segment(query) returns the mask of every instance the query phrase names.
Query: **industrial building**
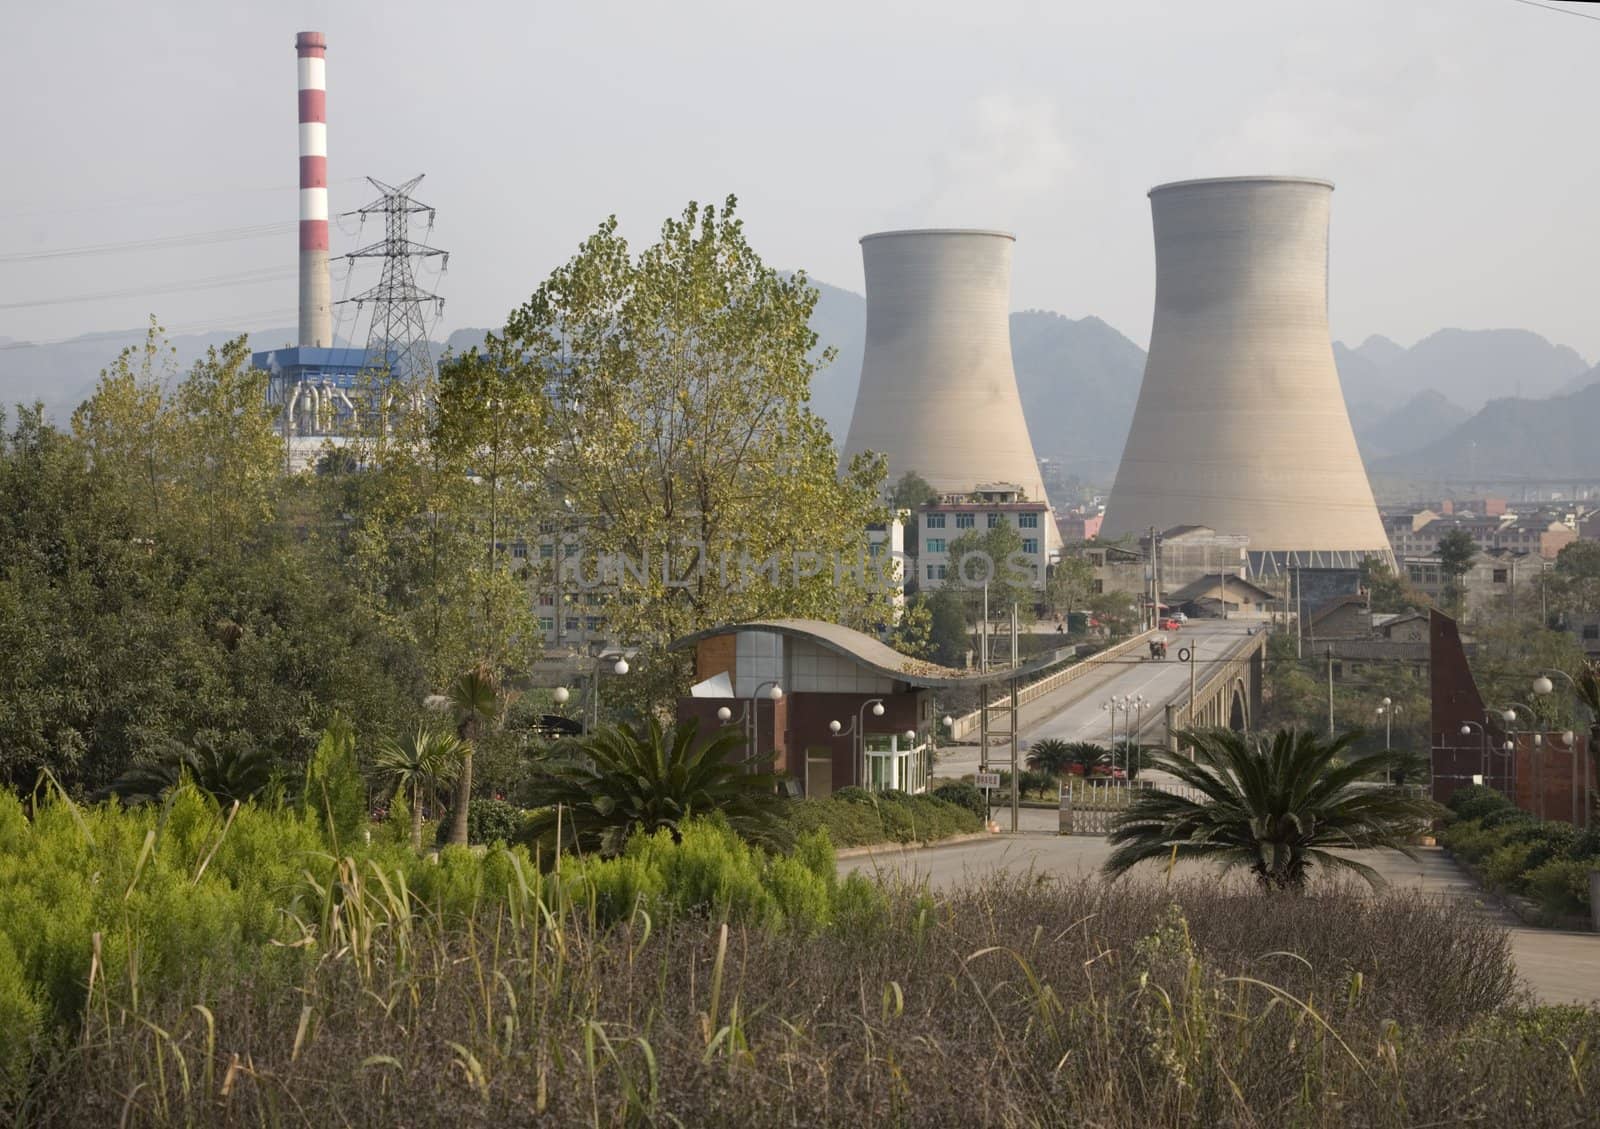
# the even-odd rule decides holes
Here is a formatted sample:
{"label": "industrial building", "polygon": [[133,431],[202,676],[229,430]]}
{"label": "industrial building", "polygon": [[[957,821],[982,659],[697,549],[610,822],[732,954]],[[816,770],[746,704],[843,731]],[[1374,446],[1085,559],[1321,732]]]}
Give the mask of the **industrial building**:
{"label": "industrial building", "polygon": [[[845,458],[873,450],[886,456],[890,482],[913,470],[942,495],[970,495],[980,483],[1013,483],[1025,501],[1045,502],[1046,494],[1023,414],[1012,361],[1009,320],[1010,278],[1014,237],[1004,232],[958,229],[879,232],[861,238],[867,307],[866,330],[861,377],[844,451]],[[1047,553],[1060,547],[1053,517],[1046,508],[1043,536]]]}
{"label": "industrial building", "polygon": [[1103,540],[1191,523],[1247,537],[1250,572],[1258,578],[1292,570],[1353,572],[1367,556],[1393,561],[1345,407],[1332,352],[1327,313],[1328,232],[1332,184],[1296,177],[1234,177],[1163,184],[1150,191],[1156,255],[1156,297],[1150,348],[1136,409],[1101,530]]}

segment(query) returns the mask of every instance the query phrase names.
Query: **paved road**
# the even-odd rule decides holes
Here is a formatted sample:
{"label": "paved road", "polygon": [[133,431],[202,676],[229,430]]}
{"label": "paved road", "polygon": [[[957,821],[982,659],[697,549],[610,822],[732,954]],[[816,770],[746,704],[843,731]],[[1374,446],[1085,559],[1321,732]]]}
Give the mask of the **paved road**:
{"label": "paved road", "polygon": [[[1133,720],[1147,740],[1164,732],[1164,707],[1167,702],[1186,700],[1189,691],[1190,665],[1177,659],[1180,648],[1193,648],[1196,679],[1203,681],[1215,660],[1225,657],[1240,644],[1253,622],[1241,620],[1194,620],[1178,632],[1169,634],[1169,658],[1161,662],[1131,655],[1124,660],[1108,663],[1105,671],[1068,684],[1060,690],[1023,708],[1022,738],[1030,742],[1048,737],[1108,744],[1111,739],[1111,714],[1100,707],[1112,696],[1142,697],[1147,701],[1142,714],[1136,710]],[[974,745],[942,749],[936,770],[939,776],[958,776],[978,770],[978,747]],[[1009,747],[992,749],[992,759],[1009,761]],[[1116,730],[1120,738],[1127,720],[1119,710]]]}
{"label": "paved road", "polygon": [[[1508,928],[1518,971],[1544,1003],[1600,1002],[1600,935],[1530,928],[1485,898],[1473,881],[1438,848],[1421,848],[1414,862],[1394,852],[1363,853],[1362,860],[1374,866],[1393,886],[1425,896],[1467,900]],[[840,860],[840,871],[869,873],[902,880],[925,881],[937,889],[998,871],[1035,872],[1075,877],[1095,874],[1111,851],[1101,836],[1056,836],[1035,831],[918,850],[890,847]],[[1028,824],[1042,825],[1055,819],[1055,812],[1025,812]],[[1183,863],[1180,872],[1199,874],[1210,872],[1203,863]]]}

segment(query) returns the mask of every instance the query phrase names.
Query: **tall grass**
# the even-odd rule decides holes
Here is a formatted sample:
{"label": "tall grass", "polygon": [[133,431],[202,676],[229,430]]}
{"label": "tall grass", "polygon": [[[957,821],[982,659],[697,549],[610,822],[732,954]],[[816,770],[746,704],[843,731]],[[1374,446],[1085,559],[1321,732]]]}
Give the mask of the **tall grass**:
{"label": "tall grass", "polygon": [[[319,829],[289,812],[217,809],[182,793],[163,813],[127,813],[42,802],[30,823],[0,796],[6,907],[31,916],[0,915],[0,1010],[34,1024],[30,1038],[12,1041],[5,1110],[20,1124],[357,1126],[494,1124],[685,1125],[1331,1125],[1584,1124],[1600,1083],[1600,1019],[1593,1010],[1531,1010],[1516,988],[1505,933],[1463,910],[1410,897],[1374,898],[1329,885],[1302,897],[1264,896],[1245,886],[994,879],[941,895],[838,879],[826,836],[812,835],[792,858],[758,854],[716,824],[689,824],[681,842],[641,836],[618,859],[568,859],[547,873],[522,850],[446,851],[433,863],[388,844],[338,856],[323,849]],[[66,908],[58,926],[47,909],[56,893]]]}

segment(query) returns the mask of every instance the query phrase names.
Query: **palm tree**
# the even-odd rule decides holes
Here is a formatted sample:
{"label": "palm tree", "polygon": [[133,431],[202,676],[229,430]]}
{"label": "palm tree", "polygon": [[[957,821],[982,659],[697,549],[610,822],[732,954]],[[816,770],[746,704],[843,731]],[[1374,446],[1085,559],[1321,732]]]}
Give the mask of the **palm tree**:
{"label": "palm tree", "polygon": [[416,730],[382,743],[372,763],[389,792],[409,795],[411,821],[410,836],[413,849],[421,851],[422,798],[424,794],[455,779],[462,763],[464,751],[468,746],[453,734],[441,733],[419,725]]}
{"label": "palm tree", "polygon": [[1438,808],[1431,802],[1380,782],[1386,773],[1409,763],[1409,754],[1390,751],[1354,756],[1348,754],[1356,732],[1330,740],[1308,731],[1280,730],[1269,739],[1242,735],[1226,729],[1180,731],[1177,740],[1192,747],[1192,759],[1158,747],[1145,751],[1148,767],[1164,770],[1201,794],[1198,799],[1159,789],[1136,792],[1128,808],[1115,818],[1108,839],[1117,847],[1103,869],[1115,878],[1146,859],[1189,858],[1215,859],[1227,869],[1246,865],[1265,889],[1302,890],[1311,864],[1353,871],[1376,887],[1382,880],[1370,866],[1331,852],[1330,848],[1388,848],[1410,854],[1407,840],[1425,827]]}
{"label": "palm tree", "polygon": [[1058,738],[1046,738],[1035,742],[1030,746],[1026,759],[1026,766],[1029,770],[1056,776],[1064,774],[1073,760],[1072,746],[1067,742]]}
{"label": "palm tree", "polygon": [[545,847],[552,857],[561,845],[609,855],[618,853],[629,834],[668,829],[676,840],[682,823],[695,816],[719,814],[746,840],[777,846],[787,842],[786,826],[779,817],[778,777],[756,760],[735,755],[745,738],[735,730],[721,730],[703,741],[696,721],[681,722],[669,731],[652,717],[634,728],[610,727],[572,744],[569,756],[548,763],[533,789],[535,805],[544,809],[533,817],[528,827],[535,842]]}
{"label": "palm tree", "polygon": [[493,722],[498,714],[500,703],[499,687],[493,671],[487,664],[480,664],[456,678],[443,697],[455,720],[457,737],[462,744],[458,782],[447,843],[465,846],[468,842],[468,817],[473,775],[473,749],[485,724]]}
{"label": "palm tree", "polygon": [[272,779],[272,760],[266,751],[243,739],[218,739],[215,735],[202,733],[196,737],[193,748],[169,740],[160,759],[130,767],[96,797],[116,796],[130,806],[158,801],[186,777],[200,790],[220,803],[247,802],[267,788]]}

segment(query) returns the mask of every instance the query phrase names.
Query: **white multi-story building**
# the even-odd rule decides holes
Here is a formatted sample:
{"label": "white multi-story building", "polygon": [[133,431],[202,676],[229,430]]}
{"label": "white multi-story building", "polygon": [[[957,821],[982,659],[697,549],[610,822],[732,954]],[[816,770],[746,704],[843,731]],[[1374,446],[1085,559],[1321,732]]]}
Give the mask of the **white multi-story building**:
{"label": "white multi-story building", "polygon": [[[956,578],[958,563],[951,560],[950,545],[964,534],[996,528],[1003,523],[1014,526],[1021,539],[1020,551],[1034,587],[1043,588],[1048,566],[1057,547],[1050,543],[1050,534],[1054,527],[1046,500],[1024,500],[1020,486],[1013,484],[981,484],[970,495],[948,495],[918,508],[919,555],[916,563],[918,584],[932,590],[952,581],[981,586],[987,565],[968,564],[965,577]],[[1010,568],[1010,562],[994,561],[995,571]]]}

